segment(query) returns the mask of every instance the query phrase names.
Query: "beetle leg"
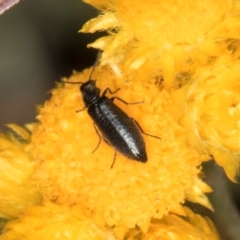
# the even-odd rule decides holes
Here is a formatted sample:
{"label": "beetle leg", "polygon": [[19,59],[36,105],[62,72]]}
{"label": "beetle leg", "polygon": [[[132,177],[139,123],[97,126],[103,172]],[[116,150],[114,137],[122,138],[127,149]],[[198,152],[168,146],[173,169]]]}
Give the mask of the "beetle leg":
{"label": "beetle leg", "polygon": [[118,97],[113,97],[109,99],[112,101],[114,101],[116,99],[122,102],[127,105],[131,105],[144,103],[144,101],[134,102],[129,103],[122,99]]}
{"label": "beetle leg", "polygon": [[[99,146],[101,142],[102,138],[95,124],[93,124],[97,134],[99,137],[99,141],[96,147],[92,152],[92,154],[96,151]],[[115,163],[116,157],[116,151],[114,151],[114,158],[110,168],[112,169]],[[104,138],[104,140],[108,145],[108,143]]]}
{"label": "beetle leg", "polygon": [[99,141],[97,145],[93,151],[92,150],[92,154],[96,151],[99,146],[101,142],[102,138],[100,134],[97,129],[96,125],[94,124],[93,124],[96,132],[99,137]]}
{"label": "beetle leg", "polygon": [[114,159],[112,163],[111,168],[112,169],[115,163],[116,157],[116,150],[114,153]]}
{"label": "beetle leg", "polygon": [[103,93],[102,96],[105,96],[108,91],[110,94],[114,94],[120,90],[120,88],[116,89],[118,90],[113,91],[112,92],[110,88],[106,88]]}
{"label": "beetle leg", "polygon": [[[139,104],[145,102],[143,101],[129,103],[118,97],[113,97],[109,99],[112,101],[114,101],[114,99],[117,99],[127,105]],[[103,93],[102,96],[105,96],[108,91],[110,94],[114,94],[120,90],[120,88],[119,88],[116,90],[112,92],[110,88],[106,88]]]}
{"label": "beetle leg", "polygon": [[75,112],[77,113],[86,109],[88,108],[86,107],[82,108],[84,109],[78,110]]}
{"label": "beetle leg", "polygon": [[161,140],[161,138],[157,136],[152,135],[145,132],[143,130],[137,121],[133,118],[131,118],[137,126],[141,132],[143,134],[151,137],[156,138],[160,140]]}

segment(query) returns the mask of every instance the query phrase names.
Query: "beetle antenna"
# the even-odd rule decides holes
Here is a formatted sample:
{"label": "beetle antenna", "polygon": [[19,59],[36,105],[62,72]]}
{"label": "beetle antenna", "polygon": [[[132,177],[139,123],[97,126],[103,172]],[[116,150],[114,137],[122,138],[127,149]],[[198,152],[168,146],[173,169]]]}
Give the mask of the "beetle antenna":
{"label": "beetle antenna", "polygon": [[[92,75],[96,67],[96,65],[97,65],[102,54],[102,52],[103,51],[99,50],[97,56],[97,57],[94,64],[91,72],[89,78],[90,81],[92,76]],[[65,81],[61,81],[62,83],[77,84],[83,84],[83,82],[73,82]]]}
{"label": "beetle antenna", "polygon": [[102,54],[102,52],[103,51],[99,50],[94,64],[91,72],[89,78],[90,81],[92,76],[92,75],[98,63],[100,58],[101,58]]}

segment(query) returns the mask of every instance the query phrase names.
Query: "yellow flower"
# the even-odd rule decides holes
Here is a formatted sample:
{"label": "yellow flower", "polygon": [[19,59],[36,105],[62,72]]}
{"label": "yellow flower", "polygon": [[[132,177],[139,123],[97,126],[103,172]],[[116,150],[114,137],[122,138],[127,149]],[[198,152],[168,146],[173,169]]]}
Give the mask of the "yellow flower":
{"label": "yellow flower", "polygon": [[82,212],[82,209],[78,207],[71,207],[64,205],[57,205],[50,202],[46,202],[43,206],[33,206],[26,210],[21,216],[21,218],[14,221],[9,222],[6,226],[4,232],[0,237],[1,240],[21,240],[25,239],[32,240],[39,240],[46,239],[50,240],[59,239],[63,240],[66,239],[83,240],[81,239],[94,240],[99,240],[114,239],[113,235],[109,229],[103,227],[102,229],[95,223],[91,219],[86,217]]}
{"label": "yellow flower", "polygon": [[239,75],[238,70],[240,51],[239,31],[240,27],[240,2],[236,0],[184,1],[179,0],[163,1],[152,0],[148,1],[138,1],[137,5],[134,1],[107,1],[85,0],[101,11],[100,15],[86,23],[82,28],[81,32],[91,32],[107,30],[110,35],[100,38],[88,46],[103,49],[102,65],[109,65],[119,76],[134,81],[153,81],[157,78],[162,80],[162,85],[171,95],[175,108],[169,107],[165,109],[175,117],[177,121],[181,122],[188,132],[188,144],[193,145],[201,151],[212,155],[219,164],[223,166],[229,178],[234,181],[239,164],[239,156],[238,137],[239,133],[238,112],[239,105],[238,92],[238,83]]}
{"label": "yellow flower", "polygon": [[68,239],[80,240],[84,239],[93,240],[107,240],[124,239],[128,240],[137,239],[146,240],[150,239],[177,240],[196,240],[201,239],[218,240],[219,238],[215,228],[210,220],[192,212],[189,208],[184,208],[184,217],[181,217],[175,214],[169,214],[160,220],[155,220],[151,221],[149,229],[145,232],[143,232],[137,227],[130,229],[125,229],[122,227],[118,227],[112,228],[99,225],[90,217],[84,215],[81,206],[75,206],[57,205],[46,201],[43,206],[33,206],[26,210],[19,220],[9,222],[6,226],[3,233],[0,237],[1,240],[22,240],[26,239],[30,240],[55,239],[67,240]]}
{"label": "yellow flower", "polygon": [[[0,163],[1,167],[0,176],[1,181],[0,188],[1,195],[0,198],[0,217],[9,219],[11,218],[15,218],[19,212],[25,210],[28,206],[38,204],[41,202],[41,195],[37,188],[33,183],[32,179],[32,175],[34,171],[35,163],[32,157],[27,150],[27,145],[26,141],[30,139],[30,134],[25,130],[13,124],[7,125],[14,130],[22,140],[18,140],[15,136],[7,136],[0,133]],[[29,125],[29,129],[33,126]]]}
{"label": "yellow flower", "polygon": [[128,234],[126,239],[130,239],[157,240],[188,240],[199,239],[220,240],[219,236],[214,226],[211,221],[207,218],[203,218],[203,217],[193,212],[189,209],[185,207],[184,210],[186,214],[183,218],[175,214],[169,214],[160,220],[154,220],[152,221],[148,230],[146,233],[142,233],[136,229],[130,230]]}
{"label": "yellow flower", "polygon": [[239,166],[239,160],[240,150],[239,146],[240,132],[240,125],[239,121],[240,117],[240,82],[239,84],[240,75],[239,71],[240,67],[240,61],[236,61],[229,56],[224,55],[211,65],[201,69],[197,70],[194,76],[196,80],[194,84],[187,87],[186,110],[183,120],[184,124],[189,131],[189,133],[194,133],[191,137],[191,143],[195,142],[197,148],[201,148],[211,153],[219,165],[223,166],[229,178],[233,181],[237,170]]}
{"label": "yellow flower", "polygon": [[[152,217],[161,218],[169,212],[181,212],[181,206],[187,195],[192,201],[199,202],[209,207],[211,206],[204,196],[204,192],[209,192],[209,187],[203,185],[198,176],[200,162],[205,156],[186,144],[186,132],[164,108],[173,104],[167,91],[158,89],[155,84],[151,84],[147,81],[135,83],[116,78],[108,68],[98,68],[93,75],[97,80],[97,86],[102,89],[107,86],[114,90],[120,87],[121,89],[117,95],[128,102],[145,101],[141,104],[127,105],[115,102],[130,115],[137,120],[145,132],[159,136],[162,140],[144,136],[147,148],[148,160],[146,164],[128,159],[118,154],[114,167],[110,169],[115,151],[103,141],[98,149],[92,154],[93,149],[97,146],[98,138],[87,110],[75,112],[84,108],[78,85],[68,84],[61,84],[53,91],[51,100],[47,102],[41,110],[38,118],[42,124],[34,131],[32,138],[32,153],[39,163],[36,173],[35,179],[43,194],[48,199],[56,199],[57,203],[72,204],[81,204],[87,214],[92,214],[95,220],[108,225],[124,225],[131,228],[137,225],[145,228]],[[88,79],[90,72],[89,70],[81,74],[74,74],[68,81],[83,82]]]}
{"label": "yellow flower", "polygon": [[[183,207],[185,201],[195,202],[212,209],[205,194],[211,191],[210,187],[201,180],[201,163],[213,157],[225,170],[230,179],[234,180],[239,164],[239,120],[240,110],[239,85],[240,51],[239,30],[240,2],[236,0],[211,0],[183,1],[179,0],[161,1],[127,1],[87,0],[102,12],[98,17],[91,20],[83,26],[82,32],[108,31],[109,35],[99,39],[90,46],[103,50],[102,58],[93,75],[98,88],[104,91],[108,86],[111,90],[122,89],[114,95],[130,103],[144,101],[140,104],[126,105],[116,99],[115,103],[139,123],[145,132],[160,137],[161,140],[143,135],[149,160],[145,163],[137,162],[117,154],[115,165],[111,168],[114,157],[114,149],[103,141],[94,153],[99,137],[86,110],[77,84],[60,83],[52,92],[52,97],[40,110],[38,117],[40,123],[33,131],[30,144],[25,149],[34,159],[34,183],[45,197],[43,206],[29,207],[16,222],[9,222],[0,239],[37,239],[58,237],[64,239],[70,236],[74,239],[160,239],[219,239],[211,222]],[[91,68],[81,73],[75,73],[64,81],[77,82],[86,82],[89,78]]]}
{"label": "yellow flower", "polygon": [[81,32],[92,32],[106,30],[110,33],[110,35],[99,39],[88,46],[90,46],[104,50],[102,61],[103,64],[108,64],[115,68],[119,68],[122,73],[129,79],[134,80],[138,79],[143,80],[160,75],[163,75],[164,86],[169,87],[176,83],[176,75],[182,72],[187,74],[189,79],[196,66],[205,65],[209,63],[209,58],[219,56],[228,50],[222,46],[225,42],[228,48],[228,38],[238,38],[239,30],[240,27],[238,14],[239,10],[239,1],[235,0],[203,1],[184,1],[180,0],[160,1],[153,0],[136,2],[127,0],[115,1],[106,1],[84,0],[99,9],[102,13],[96,18],[91,20],[84,25]]}

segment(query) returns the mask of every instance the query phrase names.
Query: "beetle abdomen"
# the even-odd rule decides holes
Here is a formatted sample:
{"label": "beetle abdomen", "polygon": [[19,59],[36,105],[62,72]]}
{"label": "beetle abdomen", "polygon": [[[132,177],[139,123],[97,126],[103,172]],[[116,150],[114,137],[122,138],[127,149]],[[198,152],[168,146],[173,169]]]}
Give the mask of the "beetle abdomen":
{"label": "beetle abdomen", "polygon": [[144,142],[141,134],[138,128],[131,118],[110,100],[106,97],[100,97],[97,105],[93,105],[88,108],[88,112],[91,117],[104,138],[107,142],[110,145],[127,158],[143,162],[147,162],[147,156]]}

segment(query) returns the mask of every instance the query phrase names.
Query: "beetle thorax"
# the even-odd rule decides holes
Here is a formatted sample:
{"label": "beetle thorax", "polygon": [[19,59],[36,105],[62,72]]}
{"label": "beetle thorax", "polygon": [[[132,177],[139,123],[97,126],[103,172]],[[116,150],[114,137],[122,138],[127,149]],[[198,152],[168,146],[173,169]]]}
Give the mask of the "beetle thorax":
{"label": "beetle thorax", "polygon": [[82,92],[82,96],[85,106],[86,107],[90,107],[92,105],[96,104],[98,100],[100,97],[100,89],[96,87],[95,80],[90,80],[81,85],[80,90]]}

